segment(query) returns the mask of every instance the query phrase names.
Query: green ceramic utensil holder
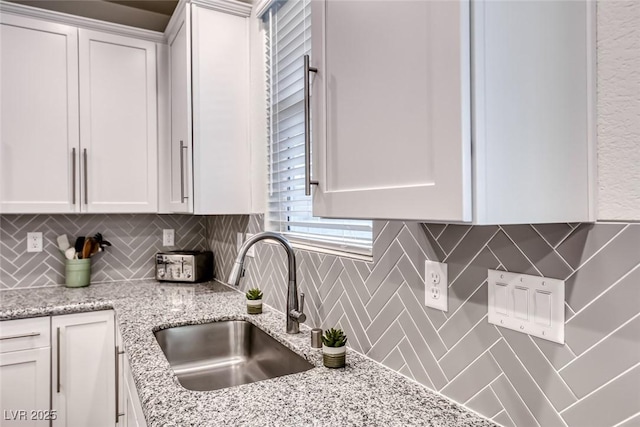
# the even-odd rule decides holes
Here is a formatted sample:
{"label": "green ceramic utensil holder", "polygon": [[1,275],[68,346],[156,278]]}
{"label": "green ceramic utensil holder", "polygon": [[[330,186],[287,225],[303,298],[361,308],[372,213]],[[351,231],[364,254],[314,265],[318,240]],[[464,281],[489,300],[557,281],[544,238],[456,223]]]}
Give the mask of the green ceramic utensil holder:
{"label": "green ceramic utensil holder", "polygon": [[90,285],[91,265],[91,258],[85,259],[78,259],[66,260],[65,274],[66,280],[65,286],[71,288],[84,287]]}

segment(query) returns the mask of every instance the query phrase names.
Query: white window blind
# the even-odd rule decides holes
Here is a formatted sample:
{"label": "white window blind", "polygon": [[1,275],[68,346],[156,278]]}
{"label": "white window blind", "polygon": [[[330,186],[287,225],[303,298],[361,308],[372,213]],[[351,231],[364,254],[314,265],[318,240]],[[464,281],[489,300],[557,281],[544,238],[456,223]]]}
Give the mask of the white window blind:
{"label": "white window blind", "polygon": [[295,242],[367,255],[371,253],[372,237],[372,222],[360,220],[342,220],[319,218],[312,215],[311,197],[304,194],[304,123],[303,56],[311,53],[311,37],[310,0],[275,1],[263,17],[266,23],[266,37],[268,130],[269,140],[268,154],[269,168],[269,202],[266,224],[268,229],[282,233]]}

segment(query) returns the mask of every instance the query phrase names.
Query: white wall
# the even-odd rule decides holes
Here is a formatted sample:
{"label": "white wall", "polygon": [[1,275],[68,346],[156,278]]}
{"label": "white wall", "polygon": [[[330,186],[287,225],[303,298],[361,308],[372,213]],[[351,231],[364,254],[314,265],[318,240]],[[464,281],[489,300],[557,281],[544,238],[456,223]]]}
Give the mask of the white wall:
{"label": "white wall", "polygon": [[598,220],[640,220],[640,0],[625,1],[611,0],[604,0],[597,3],[598,12],[597,16],[598,104],[598,173],[599,181]]}

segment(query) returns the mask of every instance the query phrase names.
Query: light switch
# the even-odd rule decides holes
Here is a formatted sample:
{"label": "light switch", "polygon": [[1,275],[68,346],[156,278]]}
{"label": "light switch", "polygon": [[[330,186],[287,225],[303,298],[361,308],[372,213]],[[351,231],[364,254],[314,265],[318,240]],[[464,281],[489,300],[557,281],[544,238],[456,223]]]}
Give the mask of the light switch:
{"label": "light switch", "polygon": [[536,291],[535,294],[534,304],[535,316],[535,322],[541,325],[546,326],[551,326],[551,294],[547,292],[540,291]]}
{"label": "light switch", "polygon": [[508,316],[507,305],[507,284],[498,283],[494,285],[495,299],[495,309],[497,313],[504,316]]}
{"label": "light switch", "polygon": [[564,281],[556,279],[530,275],[493,270],[488,270],[488,323],[559,343],[564,344],[564,325],[565,321],[564,302]]}
{"label": "light switch", "polygon": [[527,288],[517,287],[514,290],[514,314],[515,318],[522,320],[527,321],[529,317],[528,298],[529,300],[528,293],[529,293]]}

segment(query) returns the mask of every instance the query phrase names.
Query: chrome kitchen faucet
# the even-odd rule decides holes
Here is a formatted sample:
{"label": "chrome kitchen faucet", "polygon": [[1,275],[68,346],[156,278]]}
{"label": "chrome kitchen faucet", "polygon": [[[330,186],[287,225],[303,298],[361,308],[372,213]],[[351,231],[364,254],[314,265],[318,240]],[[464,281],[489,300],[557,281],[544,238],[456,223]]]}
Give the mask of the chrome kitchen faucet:
{"label": "chrome kitchen faucet", "polygon": [[240,248],[227,283],[234,286],[238,286],[243,270],[244,259],[249,248],[259,241],[269,239],[279,242],[284,248],[287,254],[288,260],[289,278],[288,285],[286,311],[286,332],[290,334],[299,333],[299,323],[305,323],[306,317],[303,311],[304,307],[304,293],[300,293],[300,304],[298,304],[295,254],[288,240],[280,234],[272,232],[261,232],[250,237]]}

